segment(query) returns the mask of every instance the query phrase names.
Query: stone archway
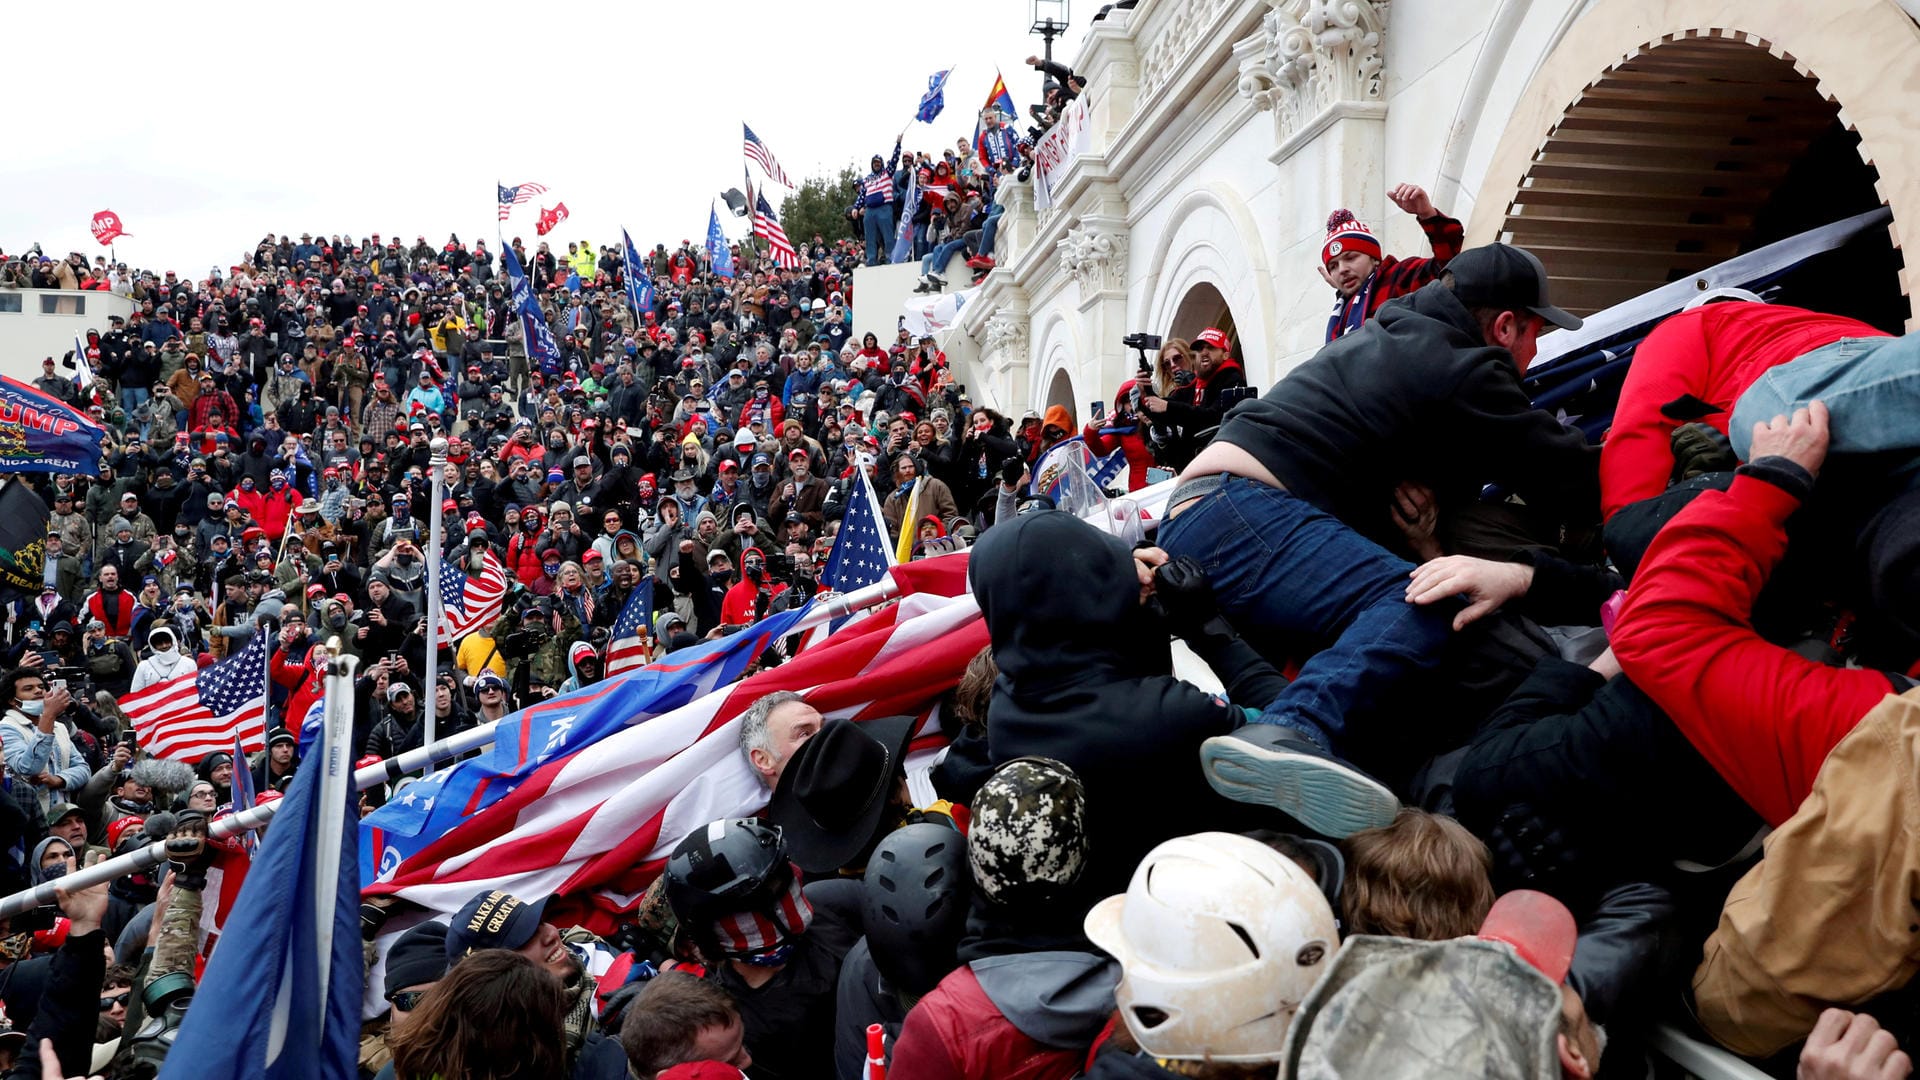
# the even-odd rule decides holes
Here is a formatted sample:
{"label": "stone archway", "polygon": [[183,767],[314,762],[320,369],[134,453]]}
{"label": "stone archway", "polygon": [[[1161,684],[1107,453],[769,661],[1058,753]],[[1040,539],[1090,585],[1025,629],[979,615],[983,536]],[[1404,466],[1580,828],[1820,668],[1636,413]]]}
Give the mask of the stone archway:
{"label": "stone archway", "polygon": [[[1651,43],[1595,80],[1568,106],[1539,149],[1506,211],[1500,237],[1537,253],[1553,276],[1557,302],[1583,316],[1773,241],[1879,206],[1876,172],[1859,154],[1859,136],[1840,121],[1838,104],[1824,97],[1816,80],[1765,42],[1741,36],[1680,36]],[[1849,251],[1849,293],[1822,287],[1833,275],[1808,274],[1795,301],[1899,327],[1906,315],[1898,280],[1899,263],[1885,232],[1863,251]]]}
{"label": "stone archway", "polygon": [[[1514,39],[1536,45],[1542,58],[1527,76],[1490,79],[1494,92],[1481,120],[1455,132],[1447,157],[1464,163],[1463,188],[1476,194],[1467,230],[1470,245],[1513,235],[1519,242],[1548,244],[1509,222],[1532,215],[1563,230],[1605,231],[1599,225],[1568,225],[1567,202],[1581,197],[1574,174],[1603,175],[1609,161],[1618,166],[1616,178],[1642,194],[1638,228],[1651,232],[1665,219],[1675,240],[1664,255],[1644,251],[1548,264],[1589,310],[1630,285],[1674,279],[1686,272],[1684,256],[1706,256],[1711,243],[1745,250],[1805,225],[1766,201],[1775,186],[1741,174],[1773,169],[1778,187],[1859,192],[1867,185],[1895,216],[1878,256],[1898,298],[1860,315],[1895,329],[1914,318],[1906,299],[1908,270],[1896,261],[1902,225],[1920,210],[1920,152],[1893,86],[1920,85],[1920,27],[1891,0],[1827,0],[1816,15],[1797,0],[1612,0],[1604,5],[1535,5],[1516,29]],[[1651,146],[1669,151],[1670,165],[1609,134],[1599,121],[1640,122]],[[1732,130],[1776,106],[1793,119],[1760,142]],[[1835,161],[1843,148],[1872,169],[1845,179]],[[1713,179],[1766,187],[1757,204]],[[1558,187],[1570,195],[1550,208],[1535,189]],[[1605,246],[1590,237],[1566,246],[1599,251]],[[1664,196],[1669,219],[1645,216]],[[1510,57],[1483,57],[1481,63],[1510,63]],[[1604,205],[1604,189],[1585,196]],[[1819,201],[1800,198],[1799,210]],[[1534,175],[1551,158],[1555,166]]]}
{"label": "stone archway", "polygon": [[1077,416],[1077,406],[1070,374],[1064,368],[1055,371],[1049,383],[1044,405],[1041,410],[1043,414],[1047,408],[1057,405],[1064,406],[1071,415]]}

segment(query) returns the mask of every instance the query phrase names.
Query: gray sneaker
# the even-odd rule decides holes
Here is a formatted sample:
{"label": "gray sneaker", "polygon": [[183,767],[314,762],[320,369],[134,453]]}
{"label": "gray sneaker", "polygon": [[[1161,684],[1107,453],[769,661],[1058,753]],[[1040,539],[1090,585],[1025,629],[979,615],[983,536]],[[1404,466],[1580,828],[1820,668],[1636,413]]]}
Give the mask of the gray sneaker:
{"label": "gray sneaker", "polygon": [[1361,830],[1389,825],[1401,806],[1388,787],[1323,749],[1301,733],[1277,724],[1250,724],[1228,735],[1206,739],[1199,754],[1210,785],[1221,794],[1236,801],[1275,807],[1321,835],[1343,838]]}

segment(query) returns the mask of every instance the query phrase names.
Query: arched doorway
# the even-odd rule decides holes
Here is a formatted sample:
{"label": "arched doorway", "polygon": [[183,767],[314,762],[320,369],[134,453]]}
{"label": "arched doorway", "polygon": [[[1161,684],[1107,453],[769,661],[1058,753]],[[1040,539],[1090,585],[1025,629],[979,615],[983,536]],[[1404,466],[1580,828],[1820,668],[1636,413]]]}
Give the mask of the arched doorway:
{"label": "arched doorway", "polygon": [[1077,407],[1070,376],[1064,368],[1055,372],[1049,383],[1046,399],[1046,408],[1059,405],[1066,408],[1070,416],[1074,416],[1077,424]]}
{"label": "arched doorway", "polygon": [[1194,285],[1180,300],[1166,335],[1191,341],[1197,334],[1210,327],[1222,330],[1233,343],[1233,357],[1244,361],[1242,341],[1231,308],[1219,289],[1211,283],[1202,282]]}
{"label": "arched doorway", "polygon": [[[1568,106],[1538,147],[1500,225],[1501,238],[1535,251],[1553,276],[1556,301],[1578,314],[1590,313],[1760,246],[1881,205],[1877,172],[1861,155],[1859,139],[1811,73],[1767,42],[1749,35],[1686,33],[1644,45],[1589,84]],[[1812,261],[1779,283],[1781,301],[1847,314],[1899,333],[1910,310],[1899,279],[1901,262],[1890,235],[1879,233]]]}

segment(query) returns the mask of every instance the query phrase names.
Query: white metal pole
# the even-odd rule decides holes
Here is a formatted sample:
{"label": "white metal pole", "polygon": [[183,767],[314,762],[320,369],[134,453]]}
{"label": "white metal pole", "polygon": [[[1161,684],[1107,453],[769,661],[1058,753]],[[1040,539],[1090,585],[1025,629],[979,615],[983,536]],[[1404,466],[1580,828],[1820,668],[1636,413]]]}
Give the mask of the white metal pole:
{"label": "white metal pole", "polygon": [[[329,658],[323,697],[324,730],[321,744],[322,774],[314,796],[320,800],[314,812],[318,835],[314,837],[315,865],[314,879],[319,990],[318,1001],[328,1001],[328,985],[338,891],[352,775],[351,744],[355,703],[353,672],[358,663],[357,657],[339,655],[340,641],[335,637],[330,644],[333,655]],[[324,1026],[326,1010],[322,1004],[320,1020]]]}
{"label": "white metal pole", "polygon": [[430,746],[437,739],[437,686],[439,642],[443,619],[440,579],[443,541],[445,484],[444,473],[448,460],[448,440],[436,437],[430,444],[431,497],[429,547],[425,557],[428,598],[428,627],[426,645],[423,695],[424,717],[424,742]]}

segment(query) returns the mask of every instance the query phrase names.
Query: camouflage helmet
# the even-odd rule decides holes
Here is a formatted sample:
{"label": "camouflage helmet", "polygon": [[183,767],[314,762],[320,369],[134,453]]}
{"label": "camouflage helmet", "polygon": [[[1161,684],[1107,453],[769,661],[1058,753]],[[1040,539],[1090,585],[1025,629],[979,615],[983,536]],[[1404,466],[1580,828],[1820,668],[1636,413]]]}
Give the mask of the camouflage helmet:
{"label": "camouflage helmet", "polygon": [[1044,902],[1064,892],[1078,880],[1086,864],[1088,853],[1085,792],[1078,776],[1064,763],[1044,757],[1023,757],[1005,763],[983,784],[973,803],[967,855],[976,884],[988,899],[1001,904]]}

